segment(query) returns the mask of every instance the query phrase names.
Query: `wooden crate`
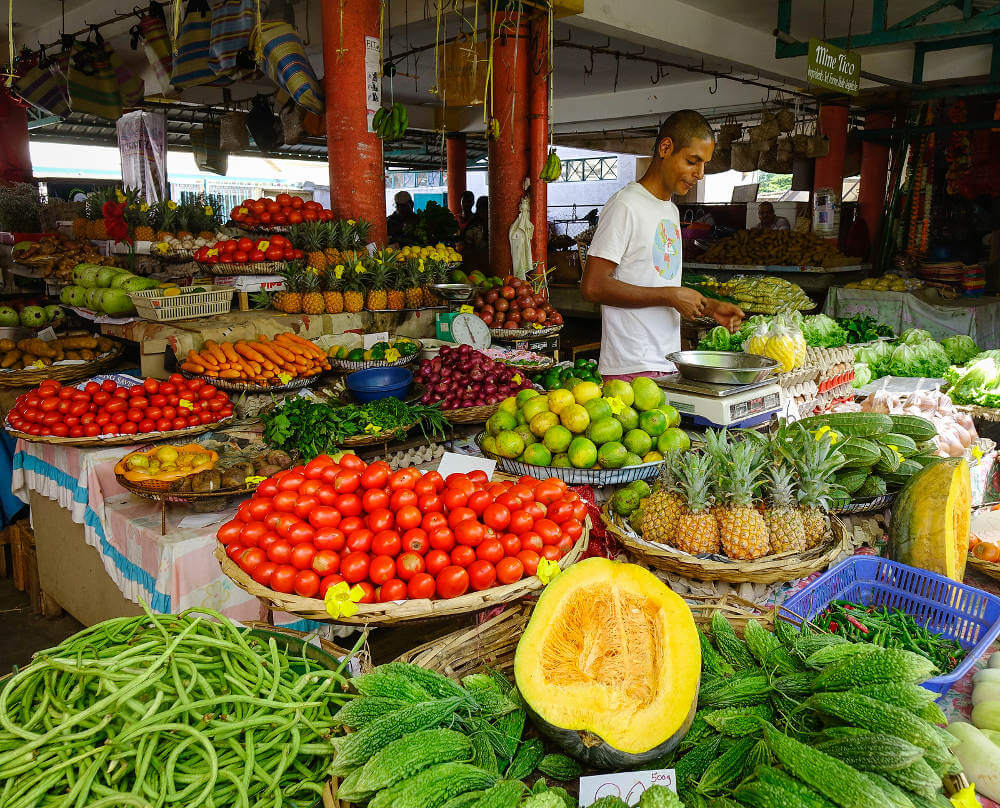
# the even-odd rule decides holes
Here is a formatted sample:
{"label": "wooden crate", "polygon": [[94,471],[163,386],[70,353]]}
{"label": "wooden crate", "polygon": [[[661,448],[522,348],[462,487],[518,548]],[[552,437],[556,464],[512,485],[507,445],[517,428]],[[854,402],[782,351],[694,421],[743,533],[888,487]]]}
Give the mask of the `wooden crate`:
{"label": "wooden crate", "polygon": [[11,551],[12,563],[11,562],[12,575],[15,588],[27,594],[34,613],[50,617],[56,617],[62,614],[62,608],[52,597],[45,594],[40,587],[33,529],[26,519],[13,523],[4,530]]}

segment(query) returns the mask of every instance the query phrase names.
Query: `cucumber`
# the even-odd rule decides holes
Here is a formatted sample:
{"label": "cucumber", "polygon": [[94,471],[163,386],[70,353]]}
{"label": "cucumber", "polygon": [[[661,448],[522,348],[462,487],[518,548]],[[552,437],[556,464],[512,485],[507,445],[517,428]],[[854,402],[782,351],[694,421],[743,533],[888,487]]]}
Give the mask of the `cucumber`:
{"label": "cucumber", "polygon": [[[875,436],[893,431],[893,424],[888,415],[877,413],[832,413],[803,419],[798,422],[804,426],[811,432],[825,426],[844,435],[852,437],[864,437]],[[902,430],[894,430],[906,433]]]}
{"label": "cucumber", "polygon": [[879,444],[880,457],[879,461],[875,464],[874,469],[881,474],[888,473],[895,473],[899,468],[901,461],[901,456],[890,446],[884,443]]}
{"label": "cucumber", "polygon": [[879,445],[871,441],[860,438],[852,438],[836,447],[847,460],[844,467],[848,469],[855,468],[869,468],[879,461],[881,457]]}
{"label": "cucumber", "polygon": [[855,493],[856,497],[860,499],[866,499],[885,495],[887,490],[886,482],[880,477],[876,475],[872,475],[867,478],[865,482]]}
{"label": "cucumber", "polygon": [[918,452],[918,448],[916,442],[909,436],[897,433],[888,433],[879,437],[879,440],[883,445],[894,446],[901,455],[907,457]]}
{"label": "cucumber", "polygon": [[892,424],[885,432],[906,435],[918,442],[928,440],[937,434],[937,430],[933,423],[927,419],[913,415],[896,414],[887,416]]}
{"label": "cucumber", "polygon": [[848,494],[853,494],[864,483],[868,476],[868,469],[845,469],[834,477],[834,482],[844,488]]}

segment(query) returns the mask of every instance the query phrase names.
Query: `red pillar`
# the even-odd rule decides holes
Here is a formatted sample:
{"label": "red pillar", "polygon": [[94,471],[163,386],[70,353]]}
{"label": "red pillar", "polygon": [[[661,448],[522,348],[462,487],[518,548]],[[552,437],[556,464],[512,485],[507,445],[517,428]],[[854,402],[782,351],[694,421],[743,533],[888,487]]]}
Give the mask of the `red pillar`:
{"label": "red pillar", "polygon": [[534,227],[532,242],[532,255],[537,267],[543,272],[547,264],[548,225],[547,218],[547,183],[539,179],[547,154],[549,119],[549,83],[550,69],[548,45],[548,15],[540,15],[532,21],[530,29],[531,38],[530,87],[530,164],[529,168],[531,201],[531,214]]}
{"label": "red pillar", "polygon": [[[883,210],[888,178],[888,170],[890,150],[887,141],[879,141],[863,140],[862,147],[861,169],[859,188],[859,214],[866,223],[870,240],[875,242]],[[884,111],[872,111],[867,114],[865,121],[865,129],[885,129],[891,127],[893,119],[892,114]]]}
{"label": "red pillar", "polygon": [[838,195],[841,193],[845,160],[848,118],[848,110],[847,106],[822,105],[819,111],[819,128],[830,140],[830,149],[827,156],[815,159],[814,190],[826,187],[834,189]]}
{"label": "red pillar", "polygon": [[29,150],[29,141],[28,124],[25,109],[14,101],[5,93],[0,92],[0,181],[9,182],[32,182],[32,169]]}
{"label": "red pillar", "polygon": [[322,0],[322,22],[327,143],[330,178],[331,207],[336,217],[344,219],[361,219],[372,223],[372,241],[384,245],[386,238],[385,177],[381,140],[368,128],[366,72],[366,37],[379,38],[379,0],[353,0],[347,4],[340,0]]}
{"label": "red pillar", "polygon": [[455,216],[461,215],[461,197],[467,188],[467,141],[465,133],[449,133],[446,138],[446,163],[447,195],[448,207]]}
{"label": "red pillar", "polygon": [[512,272],[509,230],[517,216],[519,204],[523,194],[523,183],[529,174],[529,131],[528,120],[530,41],[528,20],[524,19],[518,28],[516,12],[501,12],[496,15],[495,26],[497,33],[494,50],[492,112],[500,127],[499,137],[489,142],[488,161],[490,265],[492,273],[503,276]]}

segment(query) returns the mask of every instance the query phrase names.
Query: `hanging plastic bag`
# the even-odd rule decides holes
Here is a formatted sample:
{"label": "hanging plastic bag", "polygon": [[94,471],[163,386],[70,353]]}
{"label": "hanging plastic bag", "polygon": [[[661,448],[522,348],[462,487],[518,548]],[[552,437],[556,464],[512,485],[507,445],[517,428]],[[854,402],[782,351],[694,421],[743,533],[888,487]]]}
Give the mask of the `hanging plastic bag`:
{"label": "hanging plastic bag", "polygon": [[225,176],[228,166],[228,152],[222,149],[220,143],[220,126],[216,123],[208,123],[192,131],[190,137],[195,162],[199,170]]}
{"label": "hanging plastic bag", "polygon": [[122,114],[121,101],[117,80],[103,45],[96,42],[82,41],[73,42],[68,69],[67,83],[71,106],[74,112],[89,114],[108,120],[116,120]]}
{"label": "hanging plastic bag", "polygon": [[290,100],[281,107],[279,114],[282,128],[283,141],[285,145],[297,145],[305,139],[304,119],[307,112]]}
{"label": "hanging plastic bag", "polygon": [[255,19],[254,0],[223,0],[215,9],[211,19],[209,60],[212,70],[218,75],[234,73],[249,62],[252,66],[252,59],[248,56]]}
{"label": "hanging plastic bag", "polygon": [[305,55],[301,38],[292,26],[283,22],[270,22],[262,24],[255,34],[259,39],[259,50],[263,57],[261,68],[279,88],[284,89],[297,104],[318,114],[322,114],[324,110],[323,94],[319,81]]}
{"label": "hanging plastic bag", "polygon": [[251,108],[246,119],[247,127],[258,148],[265,152],[269,152],[282,144],[282,134],[280,121],[274,112],[269,97],[258,93],[251,102]]}
{"label": "hanging plastic bag", "polygon": [[525,280],[532,269],[531,240],[535,229],[531,221],[529,198],[524,195],[519,205],[519,214],[510,228],[509,233],[513,275]]}
{"label": "hanging plastic bag", "polygon": [[242,151],[248,148],[250,136],[247,126],[247,113],[240,111],[232,111],[224,114],[220,120],[220,148],[229,152]]}
{"label": "hanging plastic bag", "polygon": [[176,33],[171,78],[171,84],[178,89],[209,84],[221,86],[232,82],[228,78],[218,76],[212,68],[210,60],[211,30],[211,11],[206,0],[190,0],[183,21],[174,20]]}
{"label": "hanging plastic bag", "polygon": [[21,100],[48,115],[64,118],[71,111],[65,76],[54,61],[49,58],[42,52],[38,65],[29,69],[13,83],[13,91]]}
{"label": "hanging plastic bag", "polygon": [[148,12],[141,17],[138,24],[131,29],[133,50],[137,47],[138,41],[142,41],[143,49],[149,63],[157,89],[163,94],[172,94],[174,89],[170,82],[173,60],[172,47],[162,8],[158,3],[152,3]]}

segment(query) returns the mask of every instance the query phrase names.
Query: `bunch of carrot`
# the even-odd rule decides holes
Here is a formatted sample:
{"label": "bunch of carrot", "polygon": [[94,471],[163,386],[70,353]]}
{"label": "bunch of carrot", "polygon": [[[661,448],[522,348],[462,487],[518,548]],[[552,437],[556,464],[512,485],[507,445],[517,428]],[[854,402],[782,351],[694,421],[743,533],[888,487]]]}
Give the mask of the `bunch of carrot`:
{"label": "bunch of carrot", "polygon": [[272,340],[260,335],[254,340],[217,343],[208,339],[200,351],[190,350],[181,366],[184,371],[210,378],[243,381],[264,386],[272,386],[286,383],[293,378],[311,377],[331,368],[324,352],[311,342],[291,332],[277,334]]}

